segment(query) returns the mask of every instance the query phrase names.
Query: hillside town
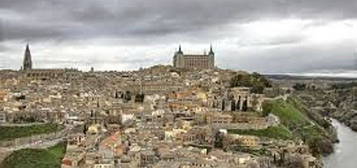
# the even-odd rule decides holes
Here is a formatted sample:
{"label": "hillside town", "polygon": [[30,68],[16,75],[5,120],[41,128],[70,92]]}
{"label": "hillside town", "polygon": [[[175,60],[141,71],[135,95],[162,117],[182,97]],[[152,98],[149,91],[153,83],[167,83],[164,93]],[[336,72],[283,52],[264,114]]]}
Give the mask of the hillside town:
{"label": "hillside town", "polygon": [[[3,159],[15,151],[27,148],[47,148],[65,141],[65,152],[60,161],[60,168],[133,168],[137,167],[158,168],[256,168],[289,167],[318,168],[323,166],[318,155],[314,155],[309,146],[301,137],[294,137],[294,132],[284,124],[279,116],[272,112],[268,112],[264,107],[266,102],[277,100],[286,102],[293,88],[280,88],[278,93],[273,85],[262,76],[256,73],[251,74],[241,71],[225,70],[214,67],[214,54],[212,46],[208,55],[184,55],[180,47],[174,57],[174,66],[166,65],[159,65],[135,71],[110,71],[102,72],[92,69],[88,72],[83,72],[76,69],[33,69],[29,46],[26,46],[24,64],[20,71],[0,71],[0,125],[9,127],[54,124],[59,125],[51,132],[0,140]],[[260,85],[246,83],[253,80]]]}

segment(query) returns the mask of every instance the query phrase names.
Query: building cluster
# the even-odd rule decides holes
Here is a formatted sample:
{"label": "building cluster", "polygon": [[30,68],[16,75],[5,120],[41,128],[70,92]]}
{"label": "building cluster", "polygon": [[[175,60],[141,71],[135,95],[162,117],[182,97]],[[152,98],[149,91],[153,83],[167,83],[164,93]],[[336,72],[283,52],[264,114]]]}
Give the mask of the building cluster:
{"label": "building cluster", "polygon": [[[262,115],[262,103],[268,98],[263,94],[257,94],[251,93],[250,88],[242,87],[230,88],[229,83],[230,78],[240,72],[212,68],[215,62],[211,59],[214,55],[212,49],[200,70],[190,70],[160,65],[138,71],[108,72],[83,72],[71,69],[58,69],[34,70],[28,61],[24,64],[23,71],[0,71],[0,123],[52,122],[62,124],[72,128],[67,137],[67,147],[66,154],[62,161],[62,168],[88,167],[93,168],[131,168],[140,167],[163,168],[207,168],[211,167],[232,168],[267,167],[280,164],[286,158],[298,155],[303,156],[307,168],[317,167],[315,163],[316,159],[309,154],[306,146],[297,142],[280,140],[248,135],[235,134],[230,130],[257,130],[279,125],[279,118],[271,114],[267,116]],[[182,66],[180,58],[181,50],[175,56],[176,61],[175,66]],[[257,155],[247,151],[266,151],[266,155]],[[195,62],[192,66],[197,66]]]}

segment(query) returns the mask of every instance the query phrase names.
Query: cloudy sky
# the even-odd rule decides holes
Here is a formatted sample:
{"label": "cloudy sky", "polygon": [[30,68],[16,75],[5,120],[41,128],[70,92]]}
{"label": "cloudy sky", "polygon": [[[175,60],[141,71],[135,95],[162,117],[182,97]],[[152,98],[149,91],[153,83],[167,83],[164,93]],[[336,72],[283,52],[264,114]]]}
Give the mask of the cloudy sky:
{"label": "cloudy sky", "polygon": [[216,63],[220,68],[240,69],[265,73],[310,73],[331,72],[348,73],[355,69],[357,63],[357,0],[351,0],[104,0],[0,0],[0,69],[20,69],[26,43],[30,43],[34,66],[38,68],[50,68],[73,67],[83,70],[89,70],[91,66],[98,70],[129,70],[151,66],[155,64],[171,64],[173,54],[181,43],[184,53],[203,53],[212,44],[216,54]]}

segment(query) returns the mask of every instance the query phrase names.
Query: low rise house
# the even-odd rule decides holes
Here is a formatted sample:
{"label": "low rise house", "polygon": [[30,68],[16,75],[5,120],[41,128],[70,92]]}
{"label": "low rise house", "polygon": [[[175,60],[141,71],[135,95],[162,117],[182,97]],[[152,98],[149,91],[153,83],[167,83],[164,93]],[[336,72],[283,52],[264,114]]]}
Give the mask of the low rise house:
{"label": "low rise house", "polygon": [[85,135],[80,133],[76,133],[78,134],[73,134],[69,136],[66,149],[66,153],[63,159],[62,160],[61,168],[76,168],[84,165],[85,161],[85,154],[86,156],[85,149]]}
{"label": "low rise house", "polygon": [[260,144],[260,140],[259,138],[255,136],[246,135],[230,134],[226,134],[223,141],[224,146],[228,147],[232,145],[235,146],[249,147],[256,148],[261,146]]}
{"label": "low rise house", "polygon": [[209,113],[211,114],[207,114],[207,123],[212,124],[228,124],[232,122],[233,121],[233,117],[232,116],[228,114],[216,113]]}
{"label": "low rise house", "polygon": [[2,123],[6,123],[7,121],[7,113],[5,111],[1,111],[0,109],[0,125]]}

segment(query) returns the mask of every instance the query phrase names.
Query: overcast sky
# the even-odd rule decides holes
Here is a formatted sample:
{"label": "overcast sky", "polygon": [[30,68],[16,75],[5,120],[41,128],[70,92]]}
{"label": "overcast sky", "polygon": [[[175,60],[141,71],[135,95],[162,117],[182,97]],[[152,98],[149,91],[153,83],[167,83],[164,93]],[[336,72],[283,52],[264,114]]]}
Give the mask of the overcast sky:
{"label": "overcast sky", "polygon": [[216,56],[216,64],[222,68],[238,69],[266,73],[292,73],[347,72],[353,70],[357,62],[357,24],[357,0],[351,0],[104,0],[0,0],[0,69],[20,69],[26,43],[29,42],[35,68],[52,68],[73,67],[88,71],[92,66],[98,70],[130,70],[160,64],[171,64],[173,55],[180,43],[184,53],[203,53],[212,43]]}

